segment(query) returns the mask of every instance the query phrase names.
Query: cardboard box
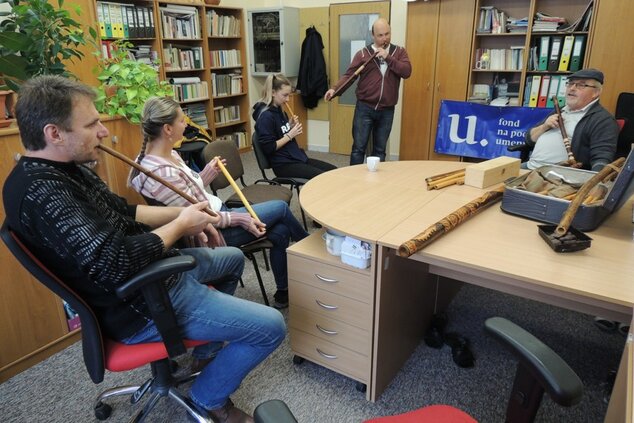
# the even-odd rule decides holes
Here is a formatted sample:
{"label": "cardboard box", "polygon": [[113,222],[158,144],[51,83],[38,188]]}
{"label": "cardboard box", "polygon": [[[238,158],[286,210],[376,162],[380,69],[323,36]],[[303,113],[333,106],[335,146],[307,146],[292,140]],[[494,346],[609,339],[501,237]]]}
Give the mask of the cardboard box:
{"label": "cardboard box", "polygon": [[[501,209],[508,213],[547,223],[558,224],[570,204],[571,201],[527,191],[518,187],[529,174],[525,174],[506,183],[506,187],[502,201]],[[572,226],[581,231],[590,231],[595,229],[612,213],[622,206],[624,202],[634,194],[634,154],[630,153],[619,175],[612,185],[603,202],[593,205],[581,205],[578,210],[572,222]],[[565,179],[582,183],[590,179],[596,172],[553,165],[539,167],[540,171],[553,171],[563,176]]]}

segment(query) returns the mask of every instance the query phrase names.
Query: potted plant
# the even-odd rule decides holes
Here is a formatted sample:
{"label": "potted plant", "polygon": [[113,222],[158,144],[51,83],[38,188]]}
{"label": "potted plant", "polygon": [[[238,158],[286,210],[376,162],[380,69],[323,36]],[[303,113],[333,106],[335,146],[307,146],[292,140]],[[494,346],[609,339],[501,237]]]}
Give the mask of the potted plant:
{"label": "potted plant", "polygon": [[[72,18],[70,12],[62,8],[65,0],[57,0],[57,8],[46,0],[6,0],[12,6],[9,12],[0,12],[0,73],[1,77],[0,90],[10,89],[17,92],[24,81],[34,76],[45,74],[53,74],[71,76],[64,65],[68,60],[81,59],[84,55],[77,47],[86,44],[81,24]],[[81,11],[79,6],[71,6],[75,13],[79,15]]]}
{"label": "potted plant", "polygon": [[[152,96],[173,96],[173,88],[165,81],[160,81],[157,69],[158,61],[152,65],[136,60],[130,51],[134,46],[130,42],[119,40],[112,44],[110,51],[112,57],[108,58],[104,57],[101,51],[93,53],[99,58],[97,72],[101,84],[97,89],[97,98],[95,102],[98,111],[112,116],[119,115],[124,117],[132,123],[140,124],[143,107],[146,101]],[[91,28],[91,33],[96,39],[96,32]]]}

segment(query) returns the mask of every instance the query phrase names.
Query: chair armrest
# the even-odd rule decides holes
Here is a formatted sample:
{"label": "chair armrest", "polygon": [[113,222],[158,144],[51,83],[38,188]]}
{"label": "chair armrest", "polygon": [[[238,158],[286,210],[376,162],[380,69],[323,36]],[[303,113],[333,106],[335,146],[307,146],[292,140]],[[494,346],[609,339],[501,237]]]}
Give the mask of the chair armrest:
{"label": "chair armrest", "polygon": [[512,145],[507,147],[507,151],[511,152],[522,151],[531,151],[533,147],[528,144],[524,143],[520,144],[518,144]]}
{"label": "chair armrest", "polygon": [[574,405],[581,400],[583,389],[583,383],[577,375],[560,356],[534,336],[520,327],[504,318],[493,317],[486,320],[485,327],[490,334],[499,341],[528,369],[538,382],[554,401],[561,405],[566,406]]}
{"label": "chair armrest", "polygon": [[276,177],[272,180],[280,184],[287,185],[294,185],[299,186],[303,185],[308,182],[309,179],[304,178],[284,177]]}
{"label": "chair armrest", "polygon": [[128,281],[115,290],[119,297],[124,298],[133,293],[140,290],[147,304],[149,311],[161,337],[170,358],[174,358],[186,353],[186,349],[167,290],[162,282],[170,276],[194,268],[196,264],[195,257],[185,255],[163,259],[152,263],[135,275]]}
{"label": "chair armrest", "polygon": [[265,183],[271,185],[280,186],[280,183],[272,180],[263,179],[259,179],[255,181],[254,184],[263,183]]}
{"label": "chair armrest", "polygon": [[297,421],[292,413],[284,402],[280,400],[269,400],[257,406],[254,412],[254,419],[255,423],[297,423]]}
{"label": "chair armrest", "polygon": [[191,256],[181,255],[182,256],[171,257],[153,262],[116,289],[116,294],[121,298],[125,298],[139,290],[147,284],[165,280],[171,275],[193,269],[196,265],[195,258]]}

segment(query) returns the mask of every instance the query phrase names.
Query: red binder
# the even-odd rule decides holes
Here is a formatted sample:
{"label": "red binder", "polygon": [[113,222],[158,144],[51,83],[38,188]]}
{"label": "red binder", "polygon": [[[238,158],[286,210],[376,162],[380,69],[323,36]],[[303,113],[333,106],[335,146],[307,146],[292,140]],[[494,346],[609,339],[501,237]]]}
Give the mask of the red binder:
{"label": "red binder", "polygon": [[540,91],[538,99],[537,107],[542,107],[542,108],[546,107],[547,102],[548,98],[549,87],[551,78],[551,75],[544,75],[542,78],[542,82],[541,84]]}

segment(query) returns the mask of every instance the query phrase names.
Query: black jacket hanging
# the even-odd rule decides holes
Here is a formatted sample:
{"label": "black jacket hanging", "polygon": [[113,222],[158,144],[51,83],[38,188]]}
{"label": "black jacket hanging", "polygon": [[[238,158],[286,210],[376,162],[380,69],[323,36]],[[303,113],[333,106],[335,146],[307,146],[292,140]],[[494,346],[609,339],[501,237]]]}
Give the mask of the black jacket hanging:
{"label": "black jacket hanging", "polygon": [[306,107],[311,109],[317,107],[320,98],[322,98],[328,89],[326,66],[323,54],[323,44],[321,34],[312,26],[306,29],[306,37],[302,44],[300,64],[297,87],[300,90],[303,102]]}

